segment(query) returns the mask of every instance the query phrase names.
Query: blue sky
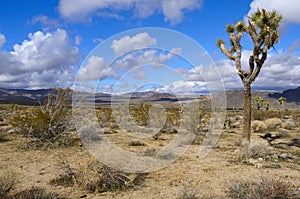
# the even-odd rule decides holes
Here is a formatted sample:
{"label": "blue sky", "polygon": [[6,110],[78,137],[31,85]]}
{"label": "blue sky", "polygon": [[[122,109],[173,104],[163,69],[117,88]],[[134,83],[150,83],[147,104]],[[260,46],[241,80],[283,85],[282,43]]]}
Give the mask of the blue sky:
{"label": "blue sky", "polygon": [[[219,1],[215,0],[94,0],[87,1],[82,0],[2,0],[0,8],[0,87],[11,88],[24,88],[31,89],[72,86],[77,83],[84,88],[88,86],[104,92],[113,92],[114,86],[123,81],[125,87],[124,79],[133,83],[132,75],[136,77],[135,88],[131,89],[148,88],[145,82],[157,81],[151,84],[162,85],[155,90],[185,93],[190,91],[204,93],[211,82],[215,85],[221,82],[225,89],[239,89],[243,87],[235,71],[235,66],[222,55],[216,45],[216,40],[220,38],[227,39],[225,28],[226,24],[242,20],[258,8],[275,9],[283,15],[283,20],[280,29],[280,42],[275,46],[277,50],[271,50],[269,58],[259,76],[253,85],[255,89],[268,90],[281,90],[300,86],[300,13],[297,9],[298,0],[246,0],[242,1],[234,0]],[[247,56],[251,47],[250,39],[245,36],[243,54],[243,65],[247,68]],[[198,62],[183,59],[194,53],[202,53],[207,52],[207,57]],[[175,33],[164,32],[156,35],[144,27],[164,28],[176,31]],[[203,52],[191,44],[190,48],[183,46],[190,38],[204,48]],[[108,66],[112,58],[117,58],[124,65],[120,66]],[[131,44],[143,49],[138,52],[127,53],[131,50],[125,48]],[[173,42],[180,33],[188,37]],[[162,74],[169,78],[154,79],[158,74]],[[202,60],[208,57],[213,58],[210,64]],[[163,44],[167,49],[158,50]],[[142,61],[139,61],[141,57],[149,56]],[[138,27],[139,31],[129,31]],[[170,46],[161,43],[169,42]],[[211,66],[213,61],[217,67]],[[211,74],[218,74],[217,78]]]}

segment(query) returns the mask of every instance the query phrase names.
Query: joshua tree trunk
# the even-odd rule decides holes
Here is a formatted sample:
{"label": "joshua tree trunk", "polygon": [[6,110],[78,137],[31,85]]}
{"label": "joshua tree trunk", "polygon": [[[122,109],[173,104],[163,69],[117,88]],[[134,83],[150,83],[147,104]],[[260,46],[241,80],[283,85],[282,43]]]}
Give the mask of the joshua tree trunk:
{"label": "joshua tree trunk", "polygon": [[244,141],[250,142],[251,128],[251,87],[249,83],[244,82],[244,109],[243,107],[244,114],[243,112],[244,125],[243,129],[244,131],[243,138],[244,136]]}

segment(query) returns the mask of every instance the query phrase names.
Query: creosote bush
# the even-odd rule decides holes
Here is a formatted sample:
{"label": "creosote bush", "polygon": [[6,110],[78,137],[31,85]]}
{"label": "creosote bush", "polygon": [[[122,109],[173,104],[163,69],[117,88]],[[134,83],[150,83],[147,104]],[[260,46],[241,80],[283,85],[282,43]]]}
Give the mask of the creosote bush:
{"label": "creosote bush", "polygon": [[298,198],[294,195],[295,191],[293,188],[292,183],[286,181],[281,178],[274,177],[270,176],[261,176],[259,180],[253,181],[242,181],[231,183],[230,186],[228,193],[229,197],[235,199],[287,199]]}
{"label": "creosote bush", "polygon": [[32,110],[24,112],[16,111],[16,112],[10,121],[10,124],[18,131],[23,134],[28,135],[35,140],[35,142],[40,144],[45,143],[53,143],[64,140],[67,136],[66,131],[69,125],[70,117],[69,119],[71,108],[71,96],[72,94],[70,89],[64,89],[56,88],[49,94],[45,104],[32,108]]}

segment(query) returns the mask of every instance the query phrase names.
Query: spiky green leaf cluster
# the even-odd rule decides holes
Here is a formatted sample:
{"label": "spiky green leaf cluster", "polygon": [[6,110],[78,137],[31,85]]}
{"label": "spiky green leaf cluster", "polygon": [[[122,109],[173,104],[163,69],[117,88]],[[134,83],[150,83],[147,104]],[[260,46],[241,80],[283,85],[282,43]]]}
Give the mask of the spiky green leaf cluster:
{"label": "spiky green leaf cluster", "polygon": [[229,24],[226,26],[226,32],[231,33],[233,33],[235,29],[235,27],[233,25]]}
{"label": "spiky green leaf cluster", "polygon": [[225,44],[224,40],[220,39],[218,39],[217,42],[217,46],[220,48],[222,44]]}
{"label": "spiky green leaf cluster", "polygon": [[282,20],[282,16],[276,11],[267,12],[266,10],[262,9],[263,10],[258,9],[255,13],[252,14],[250,18],[252,22],[253,22],[262,30],[267,28],[271,31],[276,31],[279,26],[280,21]]}
{"label": "spiky green leaf cluster", "polygon": [[235,26],[235,30],[238,32],[243,32],[245,29],[245,23],[242,21],[240,21],[236,23]]}

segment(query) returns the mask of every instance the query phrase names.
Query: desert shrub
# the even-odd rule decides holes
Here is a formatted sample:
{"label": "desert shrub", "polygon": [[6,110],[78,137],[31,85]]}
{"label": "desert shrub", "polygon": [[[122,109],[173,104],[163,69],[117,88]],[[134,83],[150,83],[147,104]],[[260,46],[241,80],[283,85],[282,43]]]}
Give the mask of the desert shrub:
{"label": "desert shrub", "polygon": [[185,187],[180,191],[179,198],[180,199],[199,199],[199,195],[198,197],[199,192],[197,190],[188,188],[186,187]]}
{"label": "desert shrub", "polygon": [[96,114],[99,121],[100,121],[100,125],[103,126],[108,125],[110,123],[115,123],[115,120],[113,116],[112,109],[110,107],[106,107],[98,106],[96,108]]}
{"label": "desert shrub", "polygon": [[130,109],[130,115],[133,121],[137,124],[141,126],[146,126],[150,123],[150,119],[151,119],[149,115],[149,111],[151,107],[151,104],[146,104],[142,102],[141,103],[137,105]]}
{"label": "desert shrub", "polygon": [[286,119],[282,125],[283,128],[288,130],[292,130],[292,129],[296,128],[296,126],[295,122],[291,119],[287,119],[287,121]]}
{"label": "desert shrub", "polygon": [[10,191],[15,187],[16,183],[16,176],[13,174],[9,172],[7,173],[1,173],[0,176],[0,198],[6,198],[8,196]]}
{"label": "desert shrub", "polygon": [[125,190],[136,185],[137,185],[143,181],[143,174],[132,174],[116,170],[110,167],[103,165],[96,161],[92,161],[88,163],[87,167],[81,169],[76,175],[76,182],[82,186],[83,188],[92,193],[97,192],[101,193],[102,192],[122,190]]}
{"label": "desert shrub", "polygon": [[252,122],[251,125],[254,132],[264,132],[267,128],[266,124],[265,123],[265,122],[257,120],[256,120]]}
{"label": "desert shrub", "polygon": [[283,113],[279,110],[253,110],[252,113],[252,119],[255,120],[265,120],[271,118],[281,118],[283,117]]}
{"label": "desert shrub", "polygon": [[33,187],[33,188],[22,191],[8,198],[15,199],[65,199],[65,197],[61,196],[58,194],[54,192],[48,192],[43,189],[39,188],[37,188]]}
{"label": "desert shrub", "polygon": [[69,119],[71,108],[70,109],[71,101],[71,89],[53,89],[51,93],[49,94],[45,104],[35,107],[31,111],[27,111],[24,113],[20,112],[16,112],[15,116],[13,116],[9,123],[17,130],[21,133],[26,134],[33,138],[38,142],[45,143],[53,143],[66,137],[65,133],[69,125]]}
{"label": "desert shrub", "polygon": [[275,130],[282,126],[282,120],[278,118],[270,118],[266,120],[265,119],[266,126],[267,124],[267,129],[270,130]]}
{"label": "desert shrub", "polygon": [[228,194],[230,198],[239,199],[283,199],[296,198],[296,196],[294,196],[294,191],[292,184],[289,182],[284,181],[282,178],[276,178],[269,176],[261,176],[259,180],[253,182],[249,181],[243,181],[232,183],[231,182],[230,187],[228,193]]}
{"label": "desert shrub", "polygon": [[253,140],[255,141],[251,141],[250,144],[244,142],[240,145],[242,145],[237,151],[237,155],[238,159],[244,159],[253,158],[264,157],[268,155],[272,149],[270,145],[267,142],[259,140]]}

